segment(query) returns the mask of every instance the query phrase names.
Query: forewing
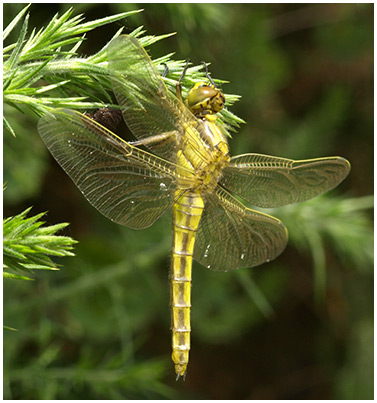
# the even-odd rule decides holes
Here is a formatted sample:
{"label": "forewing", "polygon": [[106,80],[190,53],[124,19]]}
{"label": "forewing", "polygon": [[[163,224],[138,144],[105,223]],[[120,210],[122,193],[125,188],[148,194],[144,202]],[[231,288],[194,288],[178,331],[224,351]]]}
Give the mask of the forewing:
{"label": "forewing", "polygon": [[283,224],[277,219],[268,215],[246,208],[225,190],[217,187],[215,194],[210,195],[206,198],[204,210],[197,233],[194,251],[194,258],[205,267],[219,271],[228,271],[243,267],[253,267],[274,259],[283,251],[286,246],[288,236],[287,231]]}
{"label": "forewing", "polygon": [[[192,116],[189,112],[166,87],[162,80],[160,75],[146,52],[136,39],[126,35],[115,38],[109,45],[108,54],[109,68],[114,92],[123,114],[126,123],[135,136],[140,140],[166,133],[172,133],[176,135],[184,132],[184,124],[188,122]],[[170,160],[174,160],[176,142],[173,134],[169,139],[156,143],[151,143],[146,146],[155,153]]]}
{"label": "forewing", "polygon": [[282,206],[288,204],[301,202],[312,198],[334,188],[345,179],[350,170],[350,164],[346,159],[339,157],[331,157],[296,161],[288,159],[258,154],[245,154],[231,158],[229,166],[224,169],[220,183],[227,189],[237,194],[256,206],[267,208]]}
{"label": "forewing", "polygon": [[149,226],[159,218],[172,204],[175,187],[174,177],[176,168],[174,164],[131,146],[108,130],[86,116],[74,111],[58,109],[52,113],[46,115],[40,119],[38,129],[42,139],[53,156],[71,178],[90,203],[104,215],[113,221],[132,228],[144,228]]}

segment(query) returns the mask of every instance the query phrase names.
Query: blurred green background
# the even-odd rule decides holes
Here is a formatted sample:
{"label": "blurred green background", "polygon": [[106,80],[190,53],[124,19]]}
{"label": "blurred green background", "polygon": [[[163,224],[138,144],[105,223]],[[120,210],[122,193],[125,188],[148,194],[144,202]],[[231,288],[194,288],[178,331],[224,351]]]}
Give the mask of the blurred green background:
{"label": "blurred green background", "polygon": [[[135,231],[113,224],[93,209],[47,152],[37,132],[37,117],[28,112],[8,111],[8,118],[17,130],[17,139],[4,132],[4,179],[7,183],[4,199],[4,217],[13,215],[32,205],[32,214],[47,210],[46,223],[71,222],[65,234],[77,239],[76,256],[56,261],[63,266],[59,272],[36,273],[34,282],[4,281],[4,323],[19,331],[4,331],[4,399],[147,399],[152,398],[203,399],[373,399],[373,236],[371,211],[364,211],[361,197],[373,194],[373,4],[75,4],[74,11],[89,20],[143,7],[145,11],[124,21],[126,33],[141,25],[151,34],[178,33],[150,48],[153,58],[175,51],[177,59],[189,58],[197,65],[202,59],[209,63],[212,76],[230,81],[222,89],[243,96],[231,110],[246,121],[230,142],[232,154],[255,152],[300,159],[340,154],[352,163],[352,173],[331,195],[297,206],[278,209],[272,213],[286,223],[292,242],[278,259],[259,268],[228,273],[212,272],[195,263],[193,271],[192,349],[186,382],[176,382],[170,357],[169,267],[170,263],[171,219],[168,213],[148,230]],[[118,22],[89,33],[81,51],[89,56],[99,50],[121,26]],[[56,12],[63,13],[69,6],[65,4],[33,4],[30,9],[30,27],[45,26]],[[314,275],[318,249],[304,234],[320,234],[320,244],[325,246],[326,277],[323,283]],[[20,4],[3,4],[4,26],[24,7]]]}

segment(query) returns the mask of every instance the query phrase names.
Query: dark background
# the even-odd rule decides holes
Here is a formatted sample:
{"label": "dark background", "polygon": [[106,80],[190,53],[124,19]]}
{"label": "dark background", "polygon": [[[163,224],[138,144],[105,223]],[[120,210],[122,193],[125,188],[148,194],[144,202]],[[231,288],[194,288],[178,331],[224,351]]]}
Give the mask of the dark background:
{"label": "dark background", "polygon": [[[46,151],[36,130],[37,118],[17,117],[20,130],[16,139],[4,132],[4,179],[7,183],[4,199],[4,216],[13,215],[32,205],[34,214],[47,210],[46,223],[71,222],[64,233],[77,239],[76,257],[57,261],[63,268],[58,272],[36,273],[35,282],[5,281],[4,286],[4,323],[19,330],[4,333],[4,399],[146,399],[151,398],[210,399],[373,399],[373,286],[372,261],[340,256],[326,239],[327,280],[322,301],[314,299],[316,291],[311,249],[299,250],[293,244],[275,261],[254,270],[225,273],[211,272],[195,263],[193,270],[192,349],[186,381],[176,383],[170,356],[169,269],[170,261],[171,225],[169,213],[147,230],[135,231],[115,225],[94,210]],[[190,58],[197,65],[202,59],[209,63],[212,76],[230,81],[222,87],[227,92],[242,95],[231,110],[246,121],[230,142],[232,154],[257,152],[299,159],[340,154],[352,162],[351,175],[331,194],[358,197],[373,194],[373,4],[75,4],[74,13],[83,13],[87,21],[142,7],[145,11],[124,21],[126,33],[140,25],[153,35],[174,32],[178,34],[151,47],[153,57],[176,51],[176,59]],[[122,25],[115,23],[89,33],[80,52],[89,55],[99,50]],[[69,6],[62,4],[34,4],[30,9],[30,27],[45,26],[56,12],[63,13]],[[4,4],[4,27],[24,5]],[[286,222],[279,212],[293,239],[298,221]],[[357,257],[357,245],[351,244],[346,246]],[[372,233],[370,229],[368,248],[371,256]],[[341,242],[346,242],[346,234],[340,234]]]}

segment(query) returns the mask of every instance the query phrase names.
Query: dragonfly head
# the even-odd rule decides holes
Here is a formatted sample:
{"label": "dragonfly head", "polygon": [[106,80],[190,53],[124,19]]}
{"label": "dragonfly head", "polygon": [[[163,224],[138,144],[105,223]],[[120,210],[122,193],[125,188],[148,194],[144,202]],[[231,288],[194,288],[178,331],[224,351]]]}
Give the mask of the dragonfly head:
{"label": "dragonfly head", "polygon": [[225,102],[225,97],[223,93],[218,89],[214,85],[203,82],[199,82],[189,91],[185,100],[185,104],[196,117],[204,119],[205,115],[217,113],[223,109]]}

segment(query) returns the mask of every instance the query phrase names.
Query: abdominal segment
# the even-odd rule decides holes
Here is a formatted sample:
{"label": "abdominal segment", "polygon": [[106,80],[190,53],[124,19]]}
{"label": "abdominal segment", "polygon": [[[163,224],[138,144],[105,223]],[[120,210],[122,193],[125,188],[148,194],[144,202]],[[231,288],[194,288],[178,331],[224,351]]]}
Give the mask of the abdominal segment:
{"label": "abdominal segment", "polygon": [[202,198],[199,193],[193,192],[188,192],[179,197],[173,208],[173,221],[174,229],[172,259],[171,288],[172,328],[172,359],[175,365],[175,370],[177,377],[185,375],[189,358],[190,342],[190,333],[191,329],[190,322],[192,266],[192,258],[194,247],[196,233],[204,207],[204,203]]}

